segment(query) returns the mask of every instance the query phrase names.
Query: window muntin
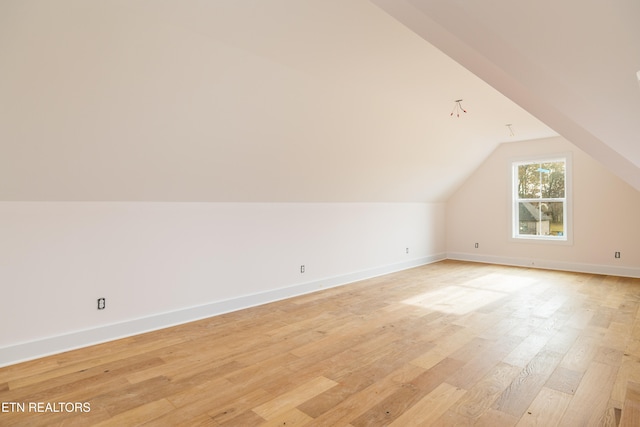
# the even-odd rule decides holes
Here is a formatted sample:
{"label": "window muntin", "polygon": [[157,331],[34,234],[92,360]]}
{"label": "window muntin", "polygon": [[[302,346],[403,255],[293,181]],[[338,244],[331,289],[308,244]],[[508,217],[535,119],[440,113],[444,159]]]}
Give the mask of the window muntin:
{"label": "window muntin", "polygon": [[513,162],[513,218],[512,237],[518,239],[549,240],[567,241],[568,230],[567,223],[567,158],[555,158],[538,161]]}

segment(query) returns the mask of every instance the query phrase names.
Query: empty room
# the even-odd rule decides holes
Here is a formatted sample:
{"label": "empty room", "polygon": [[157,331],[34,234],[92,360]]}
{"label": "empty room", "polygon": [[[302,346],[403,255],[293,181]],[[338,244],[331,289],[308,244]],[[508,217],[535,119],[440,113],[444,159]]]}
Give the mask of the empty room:
{"label": "empty room", "polygon": [[0,426],[473,426],[640,426],[640,3],[632,0],[540,2],[421,0],[0,0]]}

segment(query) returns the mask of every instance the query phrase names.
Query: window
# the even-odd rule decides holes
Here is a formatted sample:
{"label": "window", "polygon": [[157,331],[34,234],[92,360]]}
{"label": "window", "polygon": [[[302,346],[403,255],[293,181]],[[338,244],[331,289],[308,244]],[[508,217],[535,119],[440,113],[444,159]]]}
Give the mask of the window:
{"label": "window", "polygon": [[520,239],[568,241],[568,205],[567,201],[568,187],[567,173],[568,165],[568,157],[561,157],[534,161],[522,161],[513,163],[513,205],[512,238]]}

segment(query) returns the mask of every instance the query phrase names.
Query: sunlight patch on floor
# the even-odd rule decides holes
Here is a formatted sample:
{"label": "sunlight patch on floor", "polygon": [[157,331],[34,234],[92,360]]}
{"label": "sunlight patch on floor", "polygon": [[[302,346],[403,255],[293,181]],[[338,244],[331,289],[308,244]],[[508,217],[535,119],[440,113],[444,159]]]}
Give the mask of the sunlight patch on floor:
{"label": "sunlight patch on floor", "polygon": [[511,293],[519,290],[536,282],[537,280],[531,277],[527,277],[518,275],[514,275],[495,273],[490,273],[465,282],[460,286],[464,286]]}
{"label": "sunlight patch on floor", "polygon": [[452,314],[463,315],[492,303],[535,282],[535,279],[526,277],[492,273],[463,283],[459,285],[451,285],[421,294],[402,301],[405,304],[421,307]]}

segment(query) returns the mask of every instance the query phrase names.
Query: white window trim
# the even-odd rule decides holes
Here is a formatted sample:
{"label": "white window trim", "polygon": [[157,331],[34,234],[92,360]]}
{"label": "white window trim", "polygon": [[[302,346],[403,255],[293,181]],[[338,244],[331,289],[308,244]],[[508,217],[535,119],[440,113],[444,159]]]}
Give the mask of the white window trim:
{"label": "white window trim", "polygon": [[[532,243],[558,245],[573,245],[573,232],[572,185],[572,152],[564,152],[555,154],[545,155],[524,156],[510,159],[508,164],[509,174],[511,178],[510,184],[508,187],[509,194],[508,199],[508,210],[509,214],[508,229],[508,240],[512,242],[523,243]],[[517,235],[516,229],[519,225],[517,222],[517,203],[515,195],[517,184],[517,165],[521,164],[541,162],[540,163],[557,161],[560,160],[565,161],[565,229],[564,236],[560,237],[556,236],[547,236]]]}

